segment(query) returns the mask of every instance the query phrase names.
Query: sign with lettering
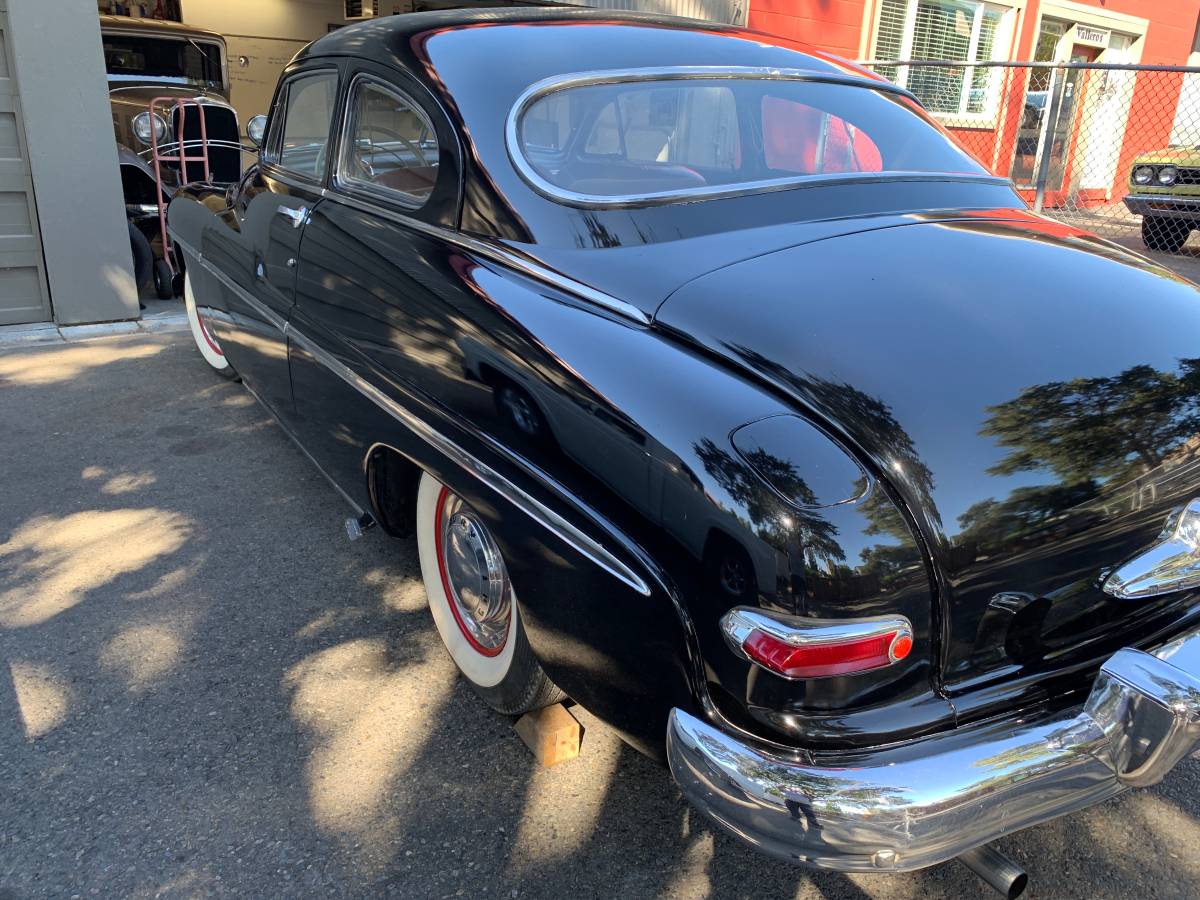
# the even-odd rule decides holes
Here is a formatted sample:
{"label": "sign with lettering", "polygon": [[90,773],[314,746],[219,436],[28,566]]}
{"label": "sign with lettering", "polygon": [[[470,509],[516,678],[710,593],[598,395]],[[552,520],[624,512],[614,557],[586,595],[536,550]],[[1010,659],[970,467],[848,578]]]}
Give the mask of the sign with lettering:
{"label": "sign with lettering", "polygon": [[1075,27],[1076,31],[1075,36],[1075,43],[1083,45],[1106,48],[1109,42],[1111,32],[1110,31],[1077,24]]}

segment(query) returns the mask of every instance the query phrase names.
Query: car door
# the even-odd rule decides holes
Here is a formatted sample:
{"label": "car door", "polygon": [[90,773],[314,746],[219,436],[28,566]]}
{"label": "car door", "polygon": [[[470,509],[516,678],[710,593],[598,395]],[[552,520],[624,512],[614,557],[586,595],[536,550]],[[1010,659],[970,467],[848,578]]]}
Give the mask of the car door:
{"label": "car door", "polygon": [[336,484],[360,506],[367,506],[363,465],[369,441],[380,439],[389,419],[363,394],[363,386],[411,406],[406,390],[414,387],[454,408],[463,401],[446,386],[463,381],[462,370],[452,360],[453,337],[447,333],[447,313],[462,302],[454,270],[453,250],[437,236],[455,225],[459,200],[459,150],[456,136],[436,102],[414,79],[394,70],[357,62],[348,64],[338,150],[327,198],[314,208],[304,229],[291,331],[290,359],[297,431],[306,448]]}
{"label": "car door", "polygon": [[[298,430],[307,449],[330,476],[362,508],[369,502],[363,463],[373,441],[412,442],[412,435],[396,422],[409,412],[486,459],[497,441],[549,471],[618,482],[638,507],[650,508],[645,437],[632,425],[626,432],[597,426],[596,401],[487,294],[481,283],[495,283],[487,262],[455,228],[461,180],[460,153],[455,131],[432,98],[404,74],[366,67],[343,74],[348,83],[335,170],[326,196],[305,227],[291,328],[290,360]],[[393,416],[379,413],[391,399]]]}
{"label": "car door", "polygon": [[304,227],[321,198],[330,153],[332,129],[337,105],[339,75],[337,68],[328,66],[292,72],[279,84],[257,172],[244,184],[236,203],[236,228],[228,227],[229,218],[208,228],[203,236],[203,253],[224,276],[220,279],[226,316],[214,323],[222,348],[247,385],[285,421],[294,418],[285,326],[295,301],[296,266]]}

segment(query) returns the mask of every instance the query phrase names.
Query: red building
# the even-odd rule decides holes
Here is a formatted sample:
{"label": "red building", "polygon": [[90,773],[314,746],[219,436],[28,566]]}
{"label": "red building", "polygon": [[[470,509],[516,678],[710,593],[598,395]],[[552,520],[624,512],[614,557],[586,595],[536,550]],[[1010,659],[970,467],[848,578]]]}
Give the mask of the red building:
{"label": "red building", "polygon": [[[990,169],[1031,190],[1045,136],[1044,112],[1055,85],[1048,70],[973,68],[968,63],[984,61],[1094,62],[1182,65],[1200,61],[1198,36],[1199,0],[758,0],[749,0],[748,27],[794,39],[857,60],[954,60],[965,64],[938,68],[877,65],[876,70],[910,89]],[[1063,110],[1053,140],[1046,204],[1092,205],[1115,201],[1123,194],[1129,165],[1139,153],[1168,146],[1174,136],[1179,142],[1200,143],[1200,86],[1179,73],[1075,72],[1053,76],[1066,79]]]}

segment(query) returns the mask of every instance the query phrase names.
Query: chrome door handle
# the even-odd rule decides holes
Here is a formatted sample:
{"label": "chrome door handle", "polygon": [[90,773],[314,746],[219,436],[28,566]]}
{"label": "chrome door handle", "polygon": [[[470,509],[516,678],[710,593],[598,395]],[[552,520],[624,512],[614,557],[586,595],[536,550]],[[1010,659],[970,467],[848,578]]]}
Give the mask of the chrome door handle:
{"label": "chrome door handle", "polygon": [[305,223],[308,213],[308,207],[293,208],[282,204],[278,206],[277,213],[291,220],[293,228],[299,228]]}

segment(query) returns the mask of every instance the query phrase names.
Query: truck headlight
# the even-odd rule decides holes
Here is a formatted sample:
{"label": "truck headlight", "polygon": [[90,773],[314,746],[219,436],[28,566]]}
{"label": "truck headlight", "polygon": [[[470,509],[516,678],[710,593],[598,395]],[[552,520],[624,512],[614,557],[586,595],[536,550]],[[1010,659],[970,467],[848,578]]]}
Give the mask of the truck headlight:
{"label": "truck headlight", "polygon": [[1137,166],[1133,172],[1133,180],[1136,184],[1147,185],[1151,183],[1154,177],[1154,170],[1149,166]]}
{"label": "truck headlight", "polygon": [[1172,185],[1176,182],[1178,175],[1178,169],[1174,166],[1164,166],[1158,172],[1157,178],[1159,183],[1164,186],[1168,186]]}
{"label": "truck headlight", "polygon": [[161,116],[147,112],[141,112],[132,121],[132,130],[138,141],[145,145],[150,145],[152,138],[152,129],[154,142],[159,143],[165,142],[168,132],[168,126]]}

